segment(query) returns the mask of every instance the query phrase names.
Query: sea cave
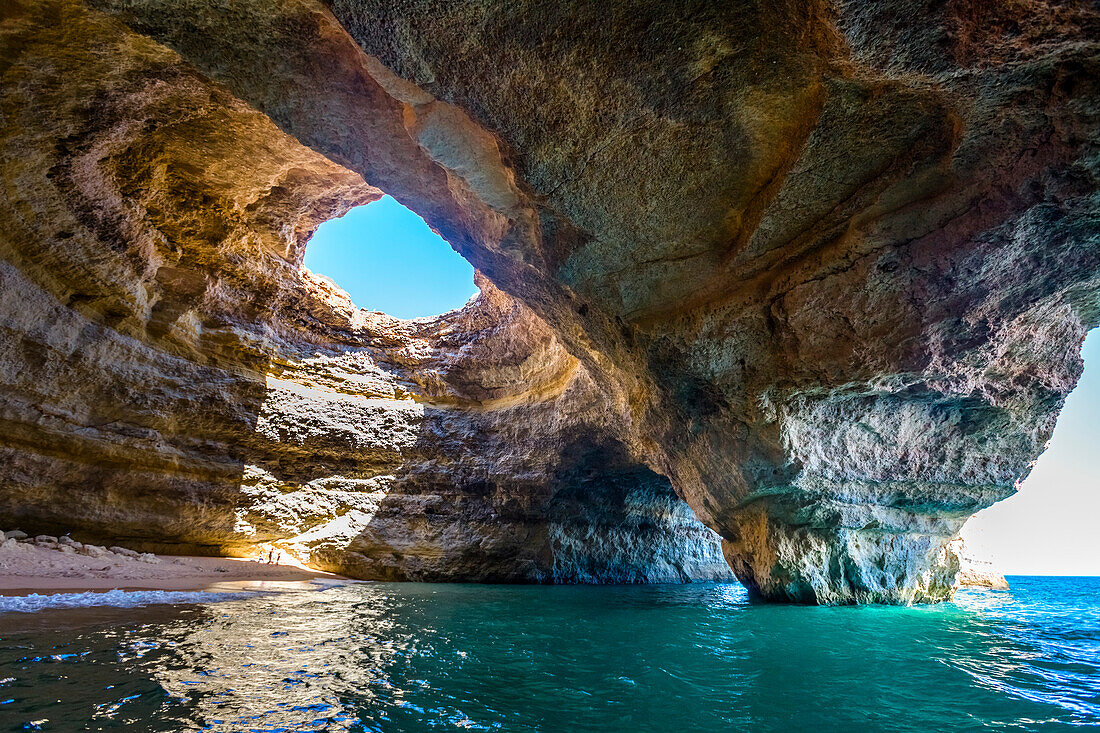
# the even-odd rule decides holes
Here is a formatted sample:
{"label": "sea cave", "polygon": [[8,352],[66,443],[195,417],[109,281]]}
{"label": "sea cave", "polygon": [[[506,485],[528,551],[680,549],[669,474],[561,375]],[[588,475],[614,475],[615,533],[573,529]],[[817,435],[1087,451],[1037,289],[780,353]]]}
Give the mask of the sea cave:
{"label": "sea cave", "polygon": [[[1012,494],[1050,438],[1059,410],[1081,373],[1080,343],[1100,321],[1099,64],[1096,8],[1078,3],[756,3],[564,3],[199,0],[46,0],[5,5],[0,33],[0,513],[10,527],[149,552],[243,557],[277,550],[308,567],[368,580],[530,583],[643,583],[738,579],[760,600],[817,604],[938,602],[951,598],[959,562],[950,545],[969,516]],[[342,288],[302,267],[309,239],[323,223],[387,195],[412,210],[474,268],[478,295],[456,311],[408,320],[357,306]]]}

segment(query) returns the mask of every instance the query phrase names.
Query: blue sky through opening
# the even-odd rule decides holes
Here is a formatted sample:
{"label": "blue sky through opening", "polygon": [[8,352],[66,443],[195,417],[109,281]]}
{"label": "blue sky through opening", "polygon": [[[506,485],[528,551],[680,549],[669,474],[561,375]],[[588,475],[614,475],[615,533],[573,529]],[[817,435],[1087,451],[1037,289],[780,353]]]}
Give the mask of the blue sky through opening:
{"label": "blue sky through opening", "polygon": [[1047,450],[1040,458],[1017,494],[979,513],[968,525],[968,534],[972,529],[1004,573],[1022,575],[1100,575],[1100,533],[1097,529],[1097,519],[1100,515],[1100,354],[1100,328],[1089,333],[1082,350],[1086,368],[1076,388],[1068,397]]}
{"label": "blue sky through opening", "polygon": [[316,231],[307,246],[304,264],[312,272],[329,277],[347,292],[357,306],[386,313],[399,318],[412,318],[437,315],[461,307],[478,291],[473,282],[473,267],[441,238],[416,214],[388,195],[379,200],[352,209],[343,217],[325,222]]}

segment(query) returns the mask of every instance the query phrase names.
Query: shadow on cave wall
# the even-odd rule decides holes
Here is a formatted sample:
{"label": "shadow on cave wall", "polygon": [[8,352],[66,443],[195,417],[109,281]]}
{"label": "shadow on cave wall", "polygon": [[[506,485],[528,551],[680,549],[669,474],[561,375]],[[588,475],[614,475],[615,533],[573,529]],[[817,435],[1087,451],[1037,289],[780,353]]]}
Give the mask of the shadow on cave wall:
{"label": "shadow on cave wall", "polygon": [[[678,582],[733,579],[721,553],[717,535],[699,523],[664,478],[629,460],[621,445],[581,432],[566,438],[539,431],[536,412],[546,406],[524,406],[507,416],[487,411],[418,406],[415,440],[400,452],[371,448],[349,451],[333,447],[340,433],[318,434],[298,443],[292,454],[272,444],[247,493],[254,503],[245,517],[256,529],[276,535],[292,525],[303,531],[289,542],[309,549],[314,565],[366,579],[524,583]],[[330,515],[303,517],[304,501],[328,506]],[[294,430],[280,429],[288,438]]]}
{"label": "shadow on cave wall", "polygon": [[[391,445],[384,419],[374,441],[347,444],[321,437],[262,435],[281,338],[309,342],[309,335],[279,333],[270,316],[281,306],[302,241],[317,223],[377,194],[359,176],[307,148],[175,54],[80,4],[40,3],[20,8],[22,23],[0,49],[4,66],[21,70],[0,92],[0,107],[14,119],[12,136],[0,138],[5,179],[14,182],[0,208],[0,513],[22,529],[158,551],[220,553],[309,531],[326,520],[369,516],[341,548],[345,568],[358,561],[365,577],[542,581],[681,579],[693,573],[676,549],[706,533],[674,496],[666,481],[626,460],[620,447],[593,442],[593,429],[543,435],[528,415],[456,410],[394,399],[393,410],[420,409],[420,416],[392,424],[412,426],[408,444]],[[390,176],[397,181],[443,180],[413,149]],[[307,484],[331,506],[296,504]],[[379,87],[376,103],[393,106]],[[404,131],[401,116],[393,115],[393,129]]]}
{"label": "shadow on cave wall", "polygon": [[550,525],[548,548],[553,562],[550,576],[554,582],[682,582],[735,579],[722,555],[718,535],[698,521],[689,507],[677,496],[668,478],[630,459],[621,443],[581,439],[566,445],[552,479],[556,490],[544,509]]}
{"label": "shadow on cave wall", "polygon": [[[363,180],[282,135],[267,118],[240,103],[165,49],[141,42],[116,24],[78,4],[43,2],[12,8],[16,22],[5,24],[0,42],[0,66],[7,74],[0,88],[0,115],[8,122],[0,136],[0,175],[6,184],[0,202],[0,517],[5,527],[138,545],[148,548],[215,552],[233,529],[246,455],[243,437],[254,432],[266,393],[267,356],[237,324],[258,322],[272,295],[289,228],[332,215],[332,194],[363,193]],[[295,188],[298,202],[279,198],[283,182]]]}
{"label": "shadow on cave wall", "polygon": [[8,530],[16,526],[30,533],[60,534],[70,532],[80,541],[121,543],[159,551],[215,553],[233,529],[246,456],[239,437],[254,432],[266,392],[264,358],[231,367],[198,363],[155,344],[146,343],[95,321],[95,313],[82,314],[63,305],[4,261],[0,261],[0,399],[3,415],[0,433],[0,513]]}

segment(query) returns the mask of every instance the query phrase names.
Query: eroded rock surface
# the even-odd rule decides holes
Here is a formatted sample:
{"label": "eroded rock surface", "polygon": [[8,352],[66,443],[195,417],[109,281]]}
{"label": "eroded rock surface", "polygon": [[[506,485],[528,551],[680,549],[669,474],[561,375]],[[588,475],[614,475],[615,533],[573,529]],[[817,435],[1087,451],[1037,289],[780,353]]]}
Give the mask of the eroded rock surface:
{"label": "eroded rock surface", "polygon": [[168,49],[80,2],[30,3],[4,23],[3,148],[5,152],[0,310],[0,371],[3,375],[0,513],[28,527],[73,529],[84,538],[163,550],[246,553],[259,545],[276,542],[313,565],[369,578],[565,582],[654,582],[729,578],[716,534],[699,523],[665,479],[637,461],[603,428],[604,396],[539,318],[483,280],[481,297],[464,310],[433,320],[406,322],[357,309],[332,283],[299,269],[305,241],[319,222],[383,195],[360,176],[307,148]]}
{"label": "eroded rock surface", "polygon": [[[1081,372],[1079,345],[1097,321],[1100,286],[1100,19],[1089,2],[925,3],[491,2],[54,0],[8,4],[0,37],[2,181],[0,261],[1,506],[23,526],[78,525],[92,535],[227,551],[258,542],[287,541],[319,565],[368,577],[577,581],[683,579],[723,575],[711,527],[738,579],[767,599],[811,602],[932,601],[949,598],[958,566],[947,546],[970,514],[1011,494],[1049,438],[1060,406]],[[318,223],[385,191],[417,211],[480,271],[483,294],[471,307],[430,321],[403,322],[357,310],[326,282],[298,270],[305,241]]]}

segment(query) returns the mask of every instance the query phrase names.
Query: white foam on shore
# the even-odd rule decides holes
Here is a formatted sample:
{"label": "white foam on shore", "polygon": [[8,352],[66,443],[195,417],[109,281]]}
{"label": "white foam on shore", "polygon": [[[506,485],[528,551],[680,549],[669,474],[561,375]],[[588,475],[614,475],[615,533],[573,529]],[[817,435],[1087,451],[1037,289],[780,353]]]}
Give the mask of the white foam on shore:
{"label": "white foam on shore", "polygon": [[89,592],[61,593],[45,595],[33,594],[22,596],[0,596],[0,613],[13,612],[29,613],[52,608],[73,608],[99,606],[110,606],[126,608],[155,604],[184,604],[205,603],[243,599],[253,596],[256,592],[222,592],[143,590],[127,591],[115,589],[103,592]]}

